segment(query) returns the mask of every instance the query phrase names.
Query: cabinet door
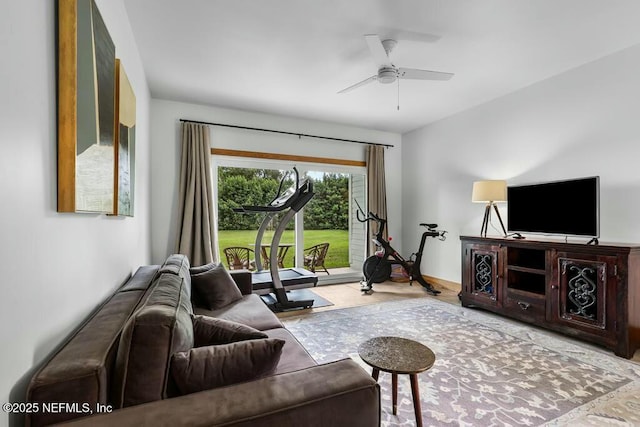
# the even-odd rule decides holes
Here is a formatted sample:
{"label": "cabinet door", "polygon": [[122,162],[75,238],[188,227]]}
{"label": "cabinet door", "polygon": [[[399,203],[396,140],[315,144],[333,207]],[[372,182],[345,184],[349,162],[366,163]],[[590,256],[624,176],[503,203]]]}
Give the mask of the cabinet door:
{"label": "cabinet door", "polygon": [[503,256],[501,256],[502,248],[497,245],[483,245],[471,244],[464,247],[465,267],[463,281],[463,293],[462,297],[464,305],[501,306],[501,283],[503,275]]}
{"label": "cabinet door", "polygon": [[615,299],[617,286],[617,258],[613,256],[594,256],[559,252],[555,261],[552,287],[553,309],[551,314],[553,321],[569,326],[574,329],[612,339],[616,327],[615,323],[616,315]]}

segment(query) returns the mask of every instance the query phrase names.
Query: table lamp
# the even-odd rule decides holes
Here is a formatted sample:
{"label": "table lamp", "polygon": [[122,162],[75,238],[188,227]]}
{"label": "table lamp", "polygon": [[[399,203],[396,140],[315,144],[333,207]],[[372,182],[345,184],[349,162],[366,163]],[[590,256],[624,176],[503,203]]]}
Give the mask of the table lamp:
{"label": "table lamp", "polygon": [[481,231],[481,236],[486,237],[488,225],[490,221],[491,211],[491,207],[494,208],[502,228],[503,234],[506,238],[507,234],[497,206],[495,202],[504,202],[507,200],[506,193],[506,181],[502,180],[487,180],[483,181],[477,181],[473,183],[472,202],[477,203],[486,203],[486,206]]}

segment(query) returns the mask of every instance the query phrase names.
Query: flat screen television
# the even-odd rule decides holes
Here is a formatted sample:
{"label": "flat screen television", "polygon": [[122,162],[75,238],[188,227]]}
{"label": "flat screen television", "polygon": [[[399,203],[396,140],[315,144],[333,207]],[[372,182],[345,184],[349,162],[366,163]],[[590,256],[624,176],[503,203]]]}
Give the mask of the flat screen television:
{"label": "flat screen television", "polygon": [[536,233],[599,238],[599,177],[591,177],[526,185],[511,186],[507,187],[507,198],[508,206],[507,219],[509,232],[518,233]]}

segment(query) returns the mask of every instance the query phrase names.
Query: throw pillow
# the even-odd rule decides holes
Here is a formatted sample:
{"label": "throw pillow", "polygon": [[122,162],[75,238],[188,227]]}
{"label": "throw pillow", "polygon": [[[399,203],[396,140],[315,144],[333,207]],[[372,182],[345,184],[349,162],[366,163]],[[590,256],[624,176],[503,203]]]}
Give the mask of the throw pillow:
{"label": "throw pillow", "polygon": [[204,264],[205,265],[191,267],[189,270],[192,276],[198,274],[203,273],[212,269],[218,265],[216,262],[210,262],[212,263]]}
{"label": "throw pillow", "polygon": [[213,310],[223,307],[235,301],[242,299],[242,295],[237,285],[223,264],[219,264],[209,270],[191,276],[192,287],[195,289],[199,298],[208,309]]}
{"label": "throw pillow", "polygon": [[263,339],[268,337],[266,334],[252,327],[235,322],[201,315],[192,316],[194,335],[194,347],[199,347],[218,344],[225,344],[254,339]]}
{"label": "throw pillow", "polygon": [[[212,269],[218,265],[215,261],[210,263],[199,266],[194,266],[189,269],[190,276],[192,277],[195,275],[206,272]],[[198,290],[194,288],[192,283],[191,289],[192,287],[192,300],[195,306],[201,307],[208,305],[203,302],[203,297],[199,294]]]}
{"label": "throw pillow", "polygon": [[194,348],[188,351],[174,353],[171,362],[171,375],[180,394],[187,394],[260,378],[272,373],[278,364],[285,341],[278,339],[262,339],[245,341],[228,344]]}

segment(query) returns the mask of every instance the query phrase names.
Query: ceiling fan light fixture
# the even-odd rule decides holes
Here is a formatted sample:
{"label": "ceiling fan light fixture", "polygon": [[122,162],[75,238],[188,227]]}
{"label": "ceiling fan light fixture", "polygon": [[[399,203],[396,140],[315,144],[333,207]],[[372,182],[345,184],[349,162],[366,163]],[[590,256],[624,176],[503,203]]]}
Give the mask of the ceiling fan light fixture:
{"label": "ceiling fan light fixture", "polygon": [[381,83],[385,84],[389,84],[395,82],[397,78],[397,74],[398,74],[396,69],[384,67],[378,70],[378,76],[377,80]]}

